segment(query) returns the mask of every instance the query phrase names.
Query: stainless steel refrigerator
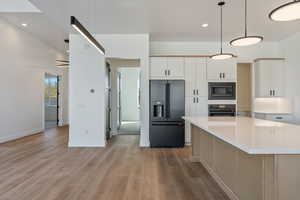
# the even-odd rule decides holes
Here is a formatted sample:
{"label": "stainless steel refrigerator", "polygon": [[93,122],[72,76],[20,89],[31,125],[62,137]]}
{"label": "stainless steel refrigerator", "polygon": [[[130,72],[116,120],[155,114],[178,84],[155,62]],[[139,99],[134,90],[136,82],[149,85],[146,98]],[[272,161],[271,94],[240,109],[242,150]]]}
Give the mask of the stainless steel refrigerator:
{"label": "stainless steel refrigerator", "polygon": [[151,147],[184,147],[185,141],[185,133],[184,135],[185,127],[184,121],[182,118],[185,113],[185,82],[182,80],[151,80],[150,83],[150,131],[149,135]]}

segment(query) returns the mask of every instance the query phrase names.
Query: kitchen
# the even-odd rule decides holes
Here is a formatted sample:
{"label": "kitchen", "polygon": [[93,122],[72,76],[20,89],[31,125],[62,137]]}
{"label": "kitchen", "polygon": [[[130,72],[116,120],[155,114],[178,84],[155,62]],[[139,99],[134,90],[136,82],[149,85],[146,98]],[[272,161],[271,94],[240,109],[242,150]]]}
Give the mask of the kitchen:
{"label": "kitchen", "polygon": [[[297,173],[297,168],[290,166],[296,162],[299,167],[299,157],[293,154],[299,154],[299,148],[297,132],[300,126],[290,124],[296,123],[293,118],[291,100],[285,96],[285,58],[257,58],[247,65],[249,69],[248,77],[242,76],[243,80],[247,78],[249,83],[248,88],[239,88],[238,67],[243,67],[237,58],[225,60],[213,60],[205,56],[173,56],[151,56],[150,63],[150,116],[154,113],[164,119],[164,107],[170,107],[171,113],[170,121],[172,121],[172,107],[177,110],[180,105],[185,116],[185,129],[180,129],[178,126],[169,130],[172,124],[165,121],[165,126],[160,125],[160,129],[150,129],[150,147],[183,147],[183,139],[186,146],[192,145],[191,161],[202,163],[211,175],[231,199],[285,199],[288,195],[290,199],[294,199],[297,189],[293,187],[286,188],[282,186],[283,183],[296,185],[300,183],[299,177],[293,178],[285,178],[281,176],[289,176],[289,172]],[[164,83],[169,82],[171,86],[176,81],[185,85],[183,91],[169,95],[179,101],[184,101],[185,105],[179,103],[167,105],[166,100],[162,100],[165,94],[161,93],[152,99],[152,94],[157,91],[151,82],[162,83],[160,87],[164,90]],[[238,91],[248,91],[251,104],[250,116],[245,117],[238,113]],[[154,124],[155,119],[151,119],[150,126]],[[180,119],[177,123],[184,123]],[[155,133],[155,140],[151,139]],[[157,99],[159,107],[155,104]],[[280,170],[275,168],[280,165]],[[285,136],[285,134],[291,135],[291,137]],[[275,179],[281,183],[275,183]],[[181,138],[184,133],[185,139]],[[235,173],[236,170],[241,174]]]}
{"label": "kitchen", "polygon": [[[154,113],[160,113],[160,128],[150,129],[150,147],[184,147],[178,140],[184,140],[184,144],[192,146],[191,162],[201,163],[230,199],[263,199],[267,200],[276,199],[297,199],[300,180],[298,169],[300,165],[300,151],[299,136],[300,126],[293,124],[299,124],[293,112],[295,104],[295,93],[291,96],[287,94],[288,77],[287,60],[283,56],[273,57],[252,57],[252,60],[240,59],[233,54],[223,52],[222,31],[221,33],[221,53],[213,56],[189,54],[176,55],[173,51],[170,55],[153,55],[150,59],[150,82],[160,80],[172,84],[176,80],[184,80],[184,91],[179,92],[174,98],[184,99],[185,105],[181,111],[184,116],[182,120],[178,120],[176,125],[168,122],[173,120],[172,115],[173,111],[178,110],[179,104],[173,104],[168,97],[151,98],[156,91],[150,83],[150,116]],[[169,126],[176,126],[172,134],[166,134]],[[227,59],[214,59],[214,56],[224,56],[231,57]],[[242,109],[244,105],[238,105],[242,102],[248,102],[246,111]],[[239,72],[240,68],[247,65],[247,72]],[[163,51],[173,47],[169,44],[159,44],[167,47]],[[150,126],[158,122],[150,118]],[[160,108],[152,104],[153,101],[159,102]],[[159,144],[159,139],[164,142]],[[155,139],[151,139],[155,133]],[[185,126],[184,130],[179,128]],[[166,112],[163,107],[167,107]]]}
{"label": "kitchen", "polygon": [[[160,0],[146,1],[140,0],[88,1],[46,0],[24,0],[20,1],[2,1],[0,9],[2,64],[0,68],[2,91],[0,145],[1,164],[0,173],[0,199],[48,199],[121,200],[125,199],[170,200],[298,200],[300,181],[300,86],[299,82],[300,66],[300,1],[282,0],[263,1],[259,0],[203,1]],[[44,73],[59,76],[58,126],[45,131],[44,116]]]}

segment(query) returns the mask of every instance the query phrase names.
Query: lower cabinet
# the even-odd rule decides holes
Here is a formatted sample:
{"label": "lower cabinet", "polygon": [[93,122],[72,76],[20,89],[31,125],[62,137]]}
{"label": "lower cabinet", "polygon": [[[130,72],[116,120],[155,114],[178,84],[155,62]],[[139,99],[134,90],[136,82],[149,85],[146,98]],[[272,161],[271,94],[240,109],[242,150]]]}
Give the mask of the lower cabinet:
{"label": "lower cabinet", "polygon": [[[185,105],[186,103],[185,110],[185,115],[188,116],[207,116],[208,114],[208,98],[206,97],[192,96],[194,97],[186,97],[185,100]],[[191,127],[190,123],[186,122],[185,127],[185,141],[187,145],[191,143]]]}
{"label": "lower cabinet", "polygon": [[254,117],[258,119],[261,119],[273,121],[280,122],[293,123],[294,121],[293,115],[291,114],[267,114],[259,113],[255,113]]}

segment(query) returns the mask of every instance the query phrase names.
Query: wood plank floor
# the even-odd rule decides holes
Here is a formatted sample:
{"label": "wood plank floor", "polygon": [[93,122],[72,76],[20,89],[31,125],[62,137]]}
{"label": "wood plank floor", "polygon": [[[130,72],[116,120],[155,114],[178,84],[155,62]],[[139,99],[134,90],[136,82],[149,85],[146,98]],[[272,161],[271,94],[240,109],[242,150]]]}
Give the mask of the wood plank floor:
{"label": "wood plank floor", "polygon": [[190,148],[178,149],[154,149],[138,147],[138,136],[120,136],[113,139],[108,147],[104,148],[67,148],[68,136],[68,127],[47,130],[45,133],[28,137],[4,144],[0,144],[0,200],[229,200],[223,192],[200,164],[190,162],[188,158],[191,153]]}

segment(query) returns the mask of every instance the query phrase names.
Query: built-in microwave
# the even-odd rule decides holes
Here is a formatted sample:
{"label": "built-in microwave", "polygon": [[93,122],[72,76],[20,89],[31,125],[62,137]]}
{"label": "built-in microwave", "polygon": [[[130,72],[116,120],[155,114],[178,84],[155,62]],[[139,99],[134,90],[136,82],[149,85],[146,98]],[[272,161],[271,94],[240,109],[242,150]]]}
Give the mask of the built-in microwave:
{"label": "built-in microwave", "polygon": [[236,83],[234,82],[211,82],[209,83],[208,84],[209,91],[208,98],[210,100],[235,100],[236,98]]}

